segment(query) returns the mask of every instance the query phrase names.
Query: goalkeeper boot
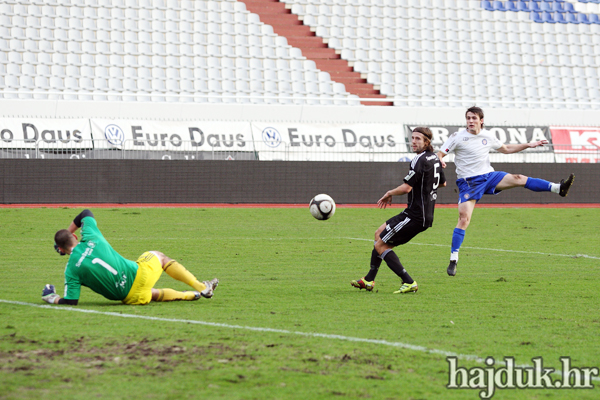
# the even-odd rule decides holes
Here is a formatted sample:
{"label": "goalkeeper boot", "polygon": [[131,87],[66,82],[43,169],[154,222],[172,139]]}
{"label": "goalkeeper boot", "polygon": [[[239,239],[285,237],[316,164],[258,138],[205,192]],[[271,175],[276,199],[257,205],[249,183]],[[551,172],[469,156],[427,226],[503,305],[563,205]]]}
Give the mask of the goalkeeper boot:
{"label": "goalkeeper boot", "polygon": [[398,290],[393,293],[398,294],[404,294],[412,292],[417,292],[418,290],[418,286],[416,281],[414,281],[414,282],[410,284],[407,283],[403,283],[399,290]]}
{"label": "goalkeeper boot", "polygon": [[[193,293],[195,297],[193,300],[197,300],[201,298],[201,296],[202,296],[200,292],[196,291],[191,291],[191,293]],[[183,292],[186,293],[187,293],[187,291]]]}
{"label": "goalkeeper boot", "polygon": [[361,289],[365,289],[368,291],[372,291],[374,287],[375,283],[374,281],[368,281],[363,277],[362,279],[356,280],[351,281],[351,285],[354,287]]}
{"label": "goalkeeper boot", "polygon": [[212,279],[214,280],[208,281],[212,284],[213,292],[216,289],[219,283],[219,280],[216,278]]}
{"label": "goalkeeper boot", "polygon": [[457,261],[451,260],[447,269],[447,274],[450,276],[455,276],[456,274],[457,265]]}
{"label": "goalkeeper boot", "polygon": [[574,181],[574,174],[570,174],[570,175],[565,181],[564,179],[560,181],[560,185],[559,194],[562,197],[566,197],[568,193],[570,188],[572,185]]}
{"label": "goalkeeper boot", "polygon": [[215,290],[218,285],[219,280],[216,278],[210,281],[203,281],[206,287],[206,289],[201,292],[202,297],[207,298],[211,298],[213,295],[214,288]]}

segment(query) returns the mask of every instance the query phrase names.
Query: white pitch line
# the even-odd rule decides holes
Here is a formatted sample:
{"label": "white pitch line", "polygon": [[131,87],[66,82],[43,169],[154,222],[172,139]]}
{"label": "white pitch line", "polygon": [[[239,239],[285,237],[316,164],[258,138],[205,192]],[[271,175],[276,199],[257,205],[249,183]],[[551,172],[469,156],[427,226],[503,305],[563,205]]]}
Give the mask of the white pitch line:
{"label": "white pitch line", "polygon": [[[547,253],[532,251],[526,251],[510,250],[502,249],[486,248],[465,246],[461,246],[462,249],[470,249],[491,251],[502,252],[517,253],[526,254],[536,254],[541,255],[561,257],[576,258],[584,258],[600,260],[600,257],[587,255],[583,254],[570,255],[566,254],[561,254]],[[451,247],[449,245],[420,243],[412,242],[408,242],[407,244],[423,246],[447,247]],[[343,237],[340,239],[346,239],[364,241],[368,241],[372,242],[374,241],[371,239],[355,238],[347,237]]]}
{"label": "white pitch line", "polygon": [[140,319],[154,321],[184,323],[195,324],[215,327],[273,333],[339,340],[383,345],[445,356],[449,356],[471,361],[484,362],[483,358],[473,355],[466,355],[435,349],[431,349],[421,346],[398,342],[392,342],[384,340],[361,338],[347,336],[309,332],[293,331],[281,329],[257,327],[193,320],[177,319],[118,313],[114,312],[105,312],[75,307],[44,305],[0,299],[0,303],[2,303],[63,311],[68,311],[92,314],[96,314],[116,317]]}
{"label": "white pitch line", "polygon": [[[533,251],[524,251],[477,247],[465,246],[461,246],[461,248],[466,249],[483,250],[488,251],[514,253],[525,254],[534,254],[548,256],[575,258],[585,258],[589,259],[600,260],[600,257],[583,254],[562,254],[548,253]],[[365,241],[374,242],[370,239],[347,237],[313,237],[271,238],[263,238],[242,237],[235,240],[253,240],[262,241],[266,240],[270,241],[287,240],[324,240],[339,239]],[[158,238],[146,237],[144,238],[111,238],[111,241],[128,241],[135,240],[143,241],[152,240],[175,240],[179,241],[184,240],[222,240],[217,238],[176,238],[166,237]],[[447,247],[451,247],[447,244],[432,244],[424,243],[408,242],[407,244],[422,246]],[[47,241],[47,239],[36,239],[39,241]],[[29,241],[32,239],[26,239]]]}
{"label": "white pitch line", "polygon": [[[127,314],[112,312],[105,312],[68,306],[62,306],[42,305],[23,302],[0,299],[0,303],[10,304],[62,311],[68,311],[117,317],[139,319],[153,321],[194,324],[222,328],[245,330],[259,332],[276,333],[290,335],[346,341],[382,345],[449,357],[455,357],[462,360],[473,361],[481,364],[485,363],[485,359],[479,356],[462,354],[405,343],[376,339],[361,338],[341,335],[328,334],[313,332],[292,331],[283,329],[267,328],[228,324],[194,320],[176,319]],[[520,368],[535,368],[529,365],[514,365]],[[553,374],[562,375],[562,371],[558,370],[554,370]],[[591,380],[600,381],[600,378],[591,376]]]}
{"label": "white pitch line", "polygon": [[[575,258],[585,258],[589,259],[600,260],[600,257],[583,254],[562,254],[548,253],[533,251],[524,251],[477,247],[465,246],[461,246],[461,248],[466,249],[483,250],[488,251],[514,253],[527,254],[534,254],[548,256]],[[370,239],[347,237],[313,237],[273,238],[262,238],[242,237],[235,240],[279,241],[280,240],[324,240],[339,239],[365,241],[374,242]],[[177,238],[165,237],[159,238],[145,237],[143,238],[111,238],[111,241],[128,241],[137,240],[141,241],[156,240],[175,240],[179,241],[184,240],[222,240],[215,238]],[[449,247],[449,244],[432,244],[424,243],[408,242],[407,244],[422,246]],[[47,239],[36,239],[39,241],[47,241]],[[29,241],[32,239],[26,239]]]}

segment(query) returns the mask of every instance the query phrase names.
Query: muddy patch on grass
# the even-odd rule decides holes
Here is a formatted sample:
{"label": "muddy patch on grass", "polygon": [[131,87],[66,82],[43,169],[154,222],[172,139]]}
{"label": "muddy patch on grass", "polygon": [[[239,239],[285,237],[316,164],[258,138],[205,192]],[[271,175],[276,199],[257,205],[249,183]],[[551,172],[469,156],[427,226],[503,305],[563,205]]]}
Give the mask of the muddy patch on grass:
{"label": "muddy patch on grass", "polygon": [[[180,362],[194,363],[194,360],[225,359],[229,361],[252,360],[253,356],[246,353],[245,349],[234,349],[222,343],[210,343],[204,346],[188,346],[182,341],[178,341],[174,344],[165,344],[145,338],[139,340],[127,339],[120,341],[111,340],[103,343],[83,337],[49,341],[35,340],[11,334],[3,337],[3,350],[0,350],[0,371],[7,372],[29,372],[40,369],[55,368],[59,365],[68,365],[76,368],[91,369],[100,371],[106,368],[133,366],[155,373],[169,372],[175,369]],[[211,369],[208,365],[202,369]]]}

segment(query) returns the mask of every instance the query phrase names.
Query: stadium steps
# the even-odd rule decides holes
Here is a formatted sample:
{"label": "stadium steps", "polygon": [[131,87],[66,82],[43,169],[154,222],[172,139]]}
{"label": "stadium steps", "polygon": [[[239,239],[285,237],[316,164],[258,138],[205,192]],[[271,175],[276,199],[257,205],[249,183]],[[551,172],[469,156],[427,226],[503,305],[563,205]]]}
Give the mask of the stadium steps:
{"label": "stadium steps", "polygon": [[[248,11],[259,15],[261,21],[273,27],[273,31],[278,35],[286,38],[289,45],[300,49],[304,57],[314,61],[317,68],[330,74],[332,80],[345,85],[346,91],[360,97],[380,98],[384,99],[388,98],[378,90],[357,72],[331,48],[306,25],[282,3],[277,0],[239,0],[245,4]],[[361,102],[365,105],[393,106],[393,102],[388,101],[380,102]]]}

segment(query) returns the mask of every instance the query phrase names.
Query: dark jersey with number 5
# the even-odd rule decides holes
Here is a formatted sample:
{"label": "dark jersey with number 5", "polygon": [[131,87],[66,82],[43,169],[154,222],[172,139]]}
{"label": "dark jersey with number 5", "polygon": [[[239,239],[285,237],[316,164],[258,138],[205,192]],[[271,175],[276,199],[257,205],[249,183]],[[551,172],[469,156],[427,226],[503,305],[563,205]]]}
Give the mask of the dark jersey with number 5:
{"label": "dark jersey with number 5", "polygon": [[428,151],[424,151],[416,156],[411,163],[408,175],[404,178],[404,182],[413,187],[408,196],[407,208],[403,211],[412,219],[423,223],[423,227],[431,227],[433,222],[435,204],[437,197],[437,191],[438,187],[446,182],[441,163],[436,154]]}

